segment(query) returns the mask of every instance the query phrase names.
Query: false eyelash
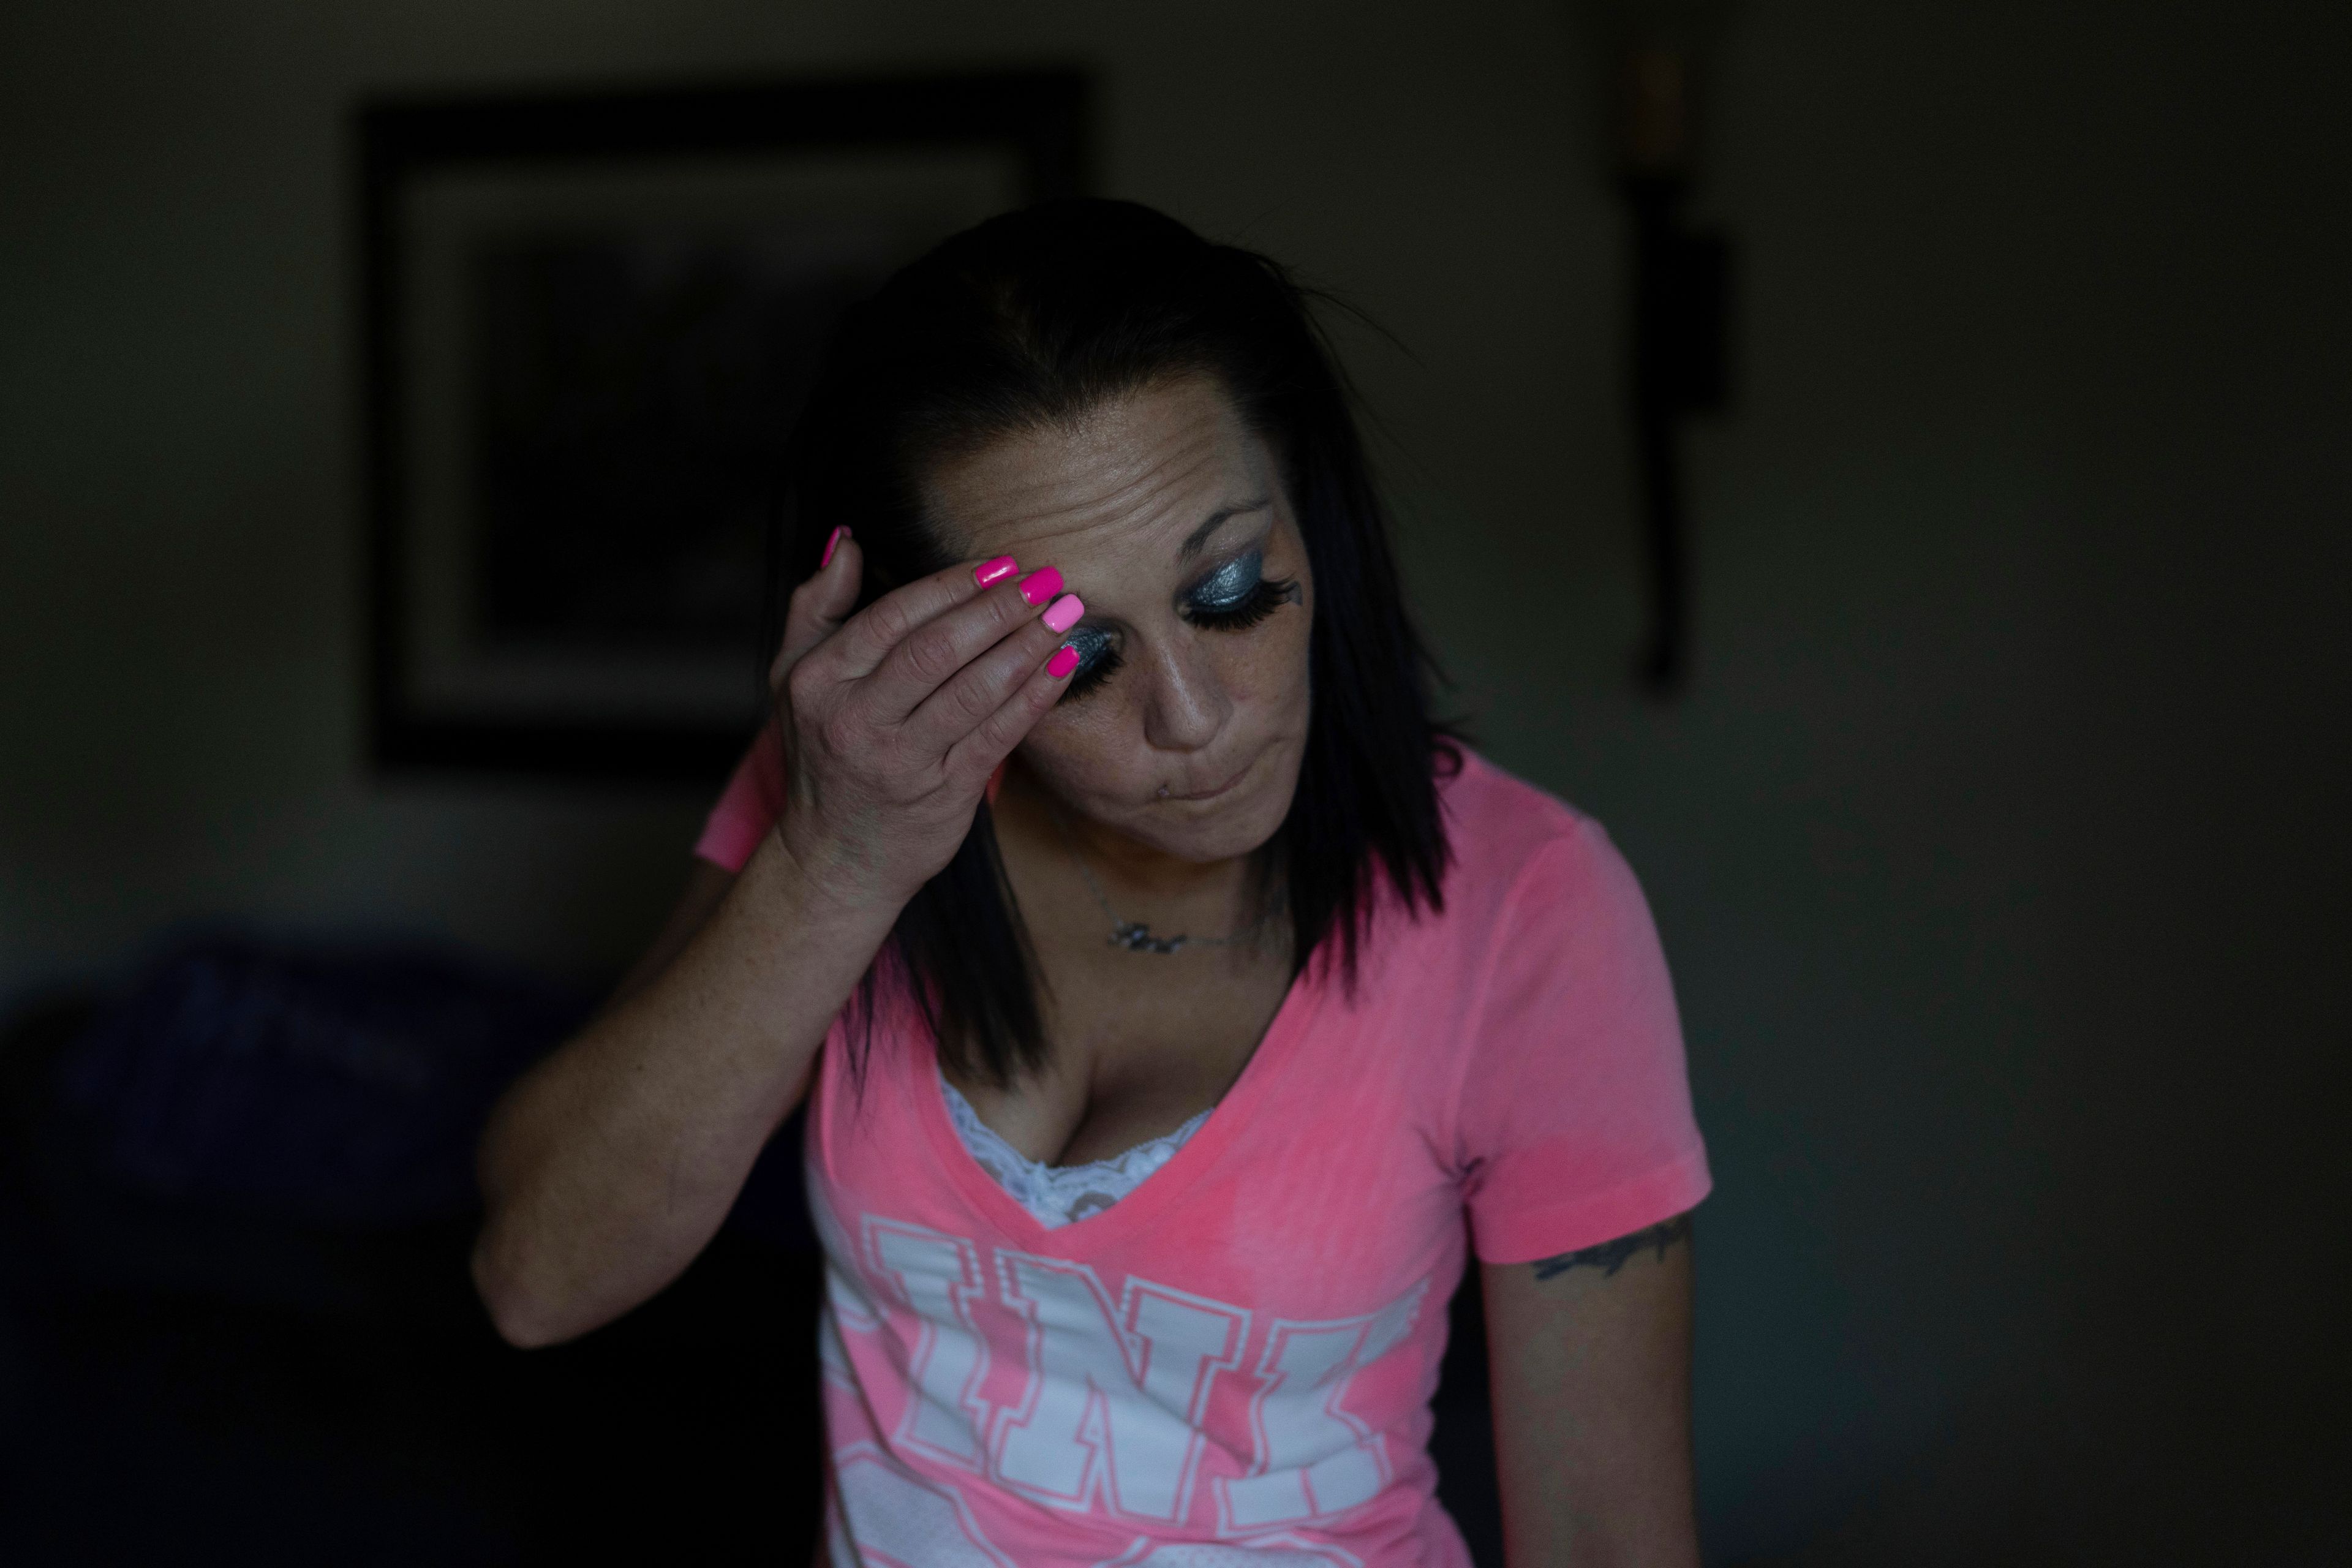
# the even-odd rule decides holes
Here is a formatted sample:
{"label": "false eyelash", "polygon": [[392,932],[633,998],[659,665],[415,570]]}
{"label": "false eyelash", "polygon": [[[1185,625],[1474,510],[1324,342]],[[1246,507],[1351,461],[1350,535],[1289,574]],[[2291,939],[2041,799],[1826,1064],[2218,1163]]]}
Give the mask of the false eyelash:
{"label": "false eyelash", "polygon": [[1057,702],[1066,702],[1087,694],[1100,686],[1123,662],[1116,649],[1107,645],[1097,658],[1073,676]]}
{"label": "false eyelash", "polygon": [[1272,580],[1261,579],[1241,601],[1228,608],[1210,609],[1195,605],[1185,608],[1184,618],[1195,625],[1220,630],[1239,630],[1253,626],[1295,597],[1296,581],[1290,579]]}

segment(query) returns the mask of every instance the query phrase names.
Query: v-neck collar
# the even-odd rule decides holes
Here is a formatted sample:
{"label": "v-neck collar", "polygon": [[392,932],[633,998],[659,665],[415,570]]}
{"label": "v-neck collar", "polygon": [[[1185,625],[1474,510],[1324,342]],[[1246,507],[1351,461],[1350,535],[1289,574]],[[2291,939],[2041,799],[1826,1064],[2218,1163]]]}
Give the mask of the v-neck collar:
{"label": "v-neck collar", "polygon": [[1048,1255],[1075,1256],[1106,1247],[1167,1211],[1245,1128],[1258,1105],[1273,1091],[1271,1084],[1319,1006],[1323,986],[1310,976],[1311,969],[1295,977],[1269,1024],[1233,1085],[1210,1111],[1207,1119],[1163,1165],[1110,1206],[1055,1227],[1045,1226],[979,1164],[955,1130],[939,1084],[940,1069],[936,1041],[927,1036],[922,1046],[900,1052],[905,1085],[940,1163],[965,1202],[1024,1248]]}

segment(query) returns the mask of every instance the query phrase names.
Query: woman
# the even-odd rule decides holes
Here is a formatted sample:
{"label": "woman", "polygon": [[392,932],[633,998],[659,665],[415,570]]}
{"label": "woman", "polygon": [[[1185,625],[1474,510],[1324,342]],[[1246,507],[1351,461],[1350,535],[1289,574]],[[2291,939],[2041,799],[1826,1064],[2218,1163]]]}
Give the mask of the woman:
{"label": "woman", "polygon": [[577,1336],[662,1289],[713,1236],[763,1143],[805,1095],[810,1200],[829,1256],[824,1331],[832,1562],[909,1564],[1465,1564],[1424,1449],[1449,1300],[1474,1246],[1482,1263],[1510,1563],[1695,1563],[1688,1450],[1688,1211],[1708,1187],[1666,972],[1638,887],[1596,825],[1462,749],[1428,718],[1426,660],[1405,616],[1347,399],[1299,291],[1275,266],[1132,205],[1084,201],[1001,217],[945,243],[851,315],[829,352],[795,445],[796,530],[814,573],[793,594],[774,679],[777,719],[714,811],[686,900],[617,1003],[508,1095],[486,1136],[477,1282],[503,1333],[523,1346]]}

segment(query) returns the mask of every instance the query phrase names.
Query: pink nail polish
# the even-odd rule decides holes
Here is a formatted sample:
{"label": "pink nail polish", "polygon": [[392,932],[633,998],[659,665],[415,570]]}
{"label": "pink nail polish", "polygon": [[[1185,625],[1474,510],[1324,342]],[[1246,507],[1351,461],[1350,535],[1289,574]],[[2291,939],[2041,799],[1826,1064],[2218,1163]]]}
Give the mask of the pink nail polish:
{"label": "pink nail polish", "polygon": [[1003,555],[986,562],[974,568],[973,574],[976,584],[984,588],[1001,581],[1018,571],[1018,563],[1012,555]]}
{"label": "pink nail polish", "polygon": [[1058,569],[1049,566],[1031,573],[1019,583],[1018,589],[1024,601],[1033,606],[1042,605],[1061,591],[1064,580]]}
{"label": "pink nail polish", "polygon": [[829,534],[822,553],[820,563],[820,572],[828,566],[841,540],[849,532],[846,525],[837,525]]}
{"label": "pink nail polish", "polygon": [[1085,605],[1076,595],[1066,594],[1049,606],[1041,618],[1045,627],[1058,635],[1067,632],[1085,613]]}
{"label": "pink nail polish", "polygon": [[1078,664],[1080,656],[1076,648],[1065,644],[1050,657],[1045,665],[1045,671],[1050,678],[1059,679],[1067,678]]}

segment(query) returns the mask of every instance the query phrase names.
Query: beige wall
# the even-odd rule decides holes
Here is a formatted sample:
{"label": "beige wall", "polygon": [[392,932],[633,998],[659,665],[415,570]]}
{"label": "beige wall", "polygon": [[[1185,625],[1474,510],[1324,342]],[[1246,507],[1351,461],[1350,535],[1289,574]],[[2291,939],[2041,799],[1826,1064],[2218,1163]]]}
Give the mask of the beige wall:
{"label": "beige wall", "polygon": [[1709,204],[1741,246],[1740,407],[1695,443],[1700,660],[1691,698],[1660,710],[1630,689],[1639,599],[1614,383],[1620,235],[1590,146],[1589,69],[1565,8],[1543,4],[643,4],[18,5],[0,14],[0,991],[113,970],[159,922],[211,913],[440,931],[558,968],[609,965],[639,942],[677,879],[700,803],[674,793],[368,778],[361,762],[353,338],[344,113],[362,91],[1075,58],[1100,69],[1106,186],[1276,253],[1355,298],[1412,351],[1349,340],[1381,419],[1415,593],[1493,755],[1601,816],[1649,884],[1677,972],[1721,1190],[1706,1213],[1700,1432],[1710,1536],[1727,1561],[2318,1561],[2343,1370],[2340,1277],[2326,1271],[2346,1185],[2325,1074],[2344,1035],[2347,389],[2345,34],[2320,8],[1748,4],[1727,49]]}

